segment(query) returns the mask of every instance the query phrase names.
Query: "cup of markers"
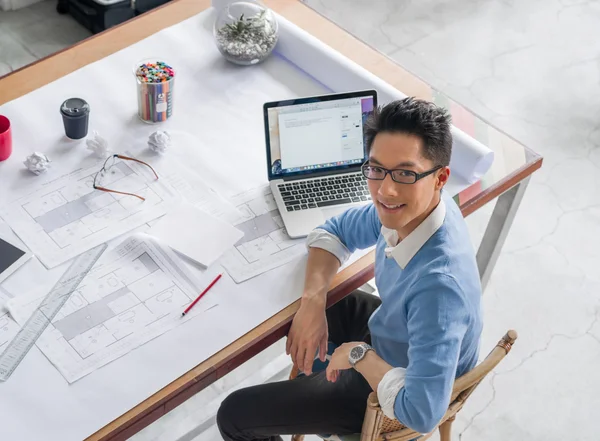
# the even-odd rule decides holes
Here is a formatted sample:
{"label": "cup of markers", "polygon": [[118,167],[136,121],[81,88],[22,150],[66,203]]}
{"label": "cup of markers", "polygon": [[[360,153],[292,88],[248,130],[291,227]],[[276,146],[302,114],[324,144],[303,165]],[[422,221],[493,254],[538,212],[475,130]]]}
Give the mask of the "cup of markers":
{"label": "cup of markers", "polygon": [[158,59],[150,59],[137,63],[134,68],[134,73],[136,80],[137,87],[138,115],[141,120],[147,123],[156,123],[165,121],[172,116],[173,108],[173,95],[175,72],[173,68],[165,62]]}

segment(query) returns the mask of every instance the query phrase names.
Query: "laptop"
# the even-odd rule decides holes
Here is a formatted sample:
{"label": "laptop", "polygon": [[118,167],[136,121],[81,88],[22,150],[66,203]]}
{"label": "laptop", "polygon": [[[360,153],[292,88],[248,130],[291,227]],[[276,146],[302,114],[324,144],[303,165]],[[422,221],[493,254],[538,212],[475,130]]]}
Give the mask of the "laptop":
{"label": "laptop", "polygon": [[330,218],[345,211],[351,207],[370,203],[371,199],[361,167],[367,158],[364,134],[364,123],[377,105],[377,94],[373,89],[353,92],[307,97],[284,101],[269,102],[264,104],[264,117],[268,174],[271,190],[288,234],[292,239],[306,236],[315,228]]}

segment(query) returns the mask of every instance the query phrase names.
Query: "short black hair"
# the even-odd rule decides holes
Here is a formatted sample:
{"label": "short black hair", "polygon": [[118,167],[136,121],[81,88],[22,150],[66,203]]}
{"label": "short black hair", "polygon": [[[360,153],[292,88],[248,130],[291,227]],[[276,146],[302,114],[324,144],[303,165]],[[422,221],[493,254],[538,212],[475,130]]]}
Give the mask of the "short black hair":
{"label": "short black hair", "polygon": [[394,101],[374,109],[373,113],[366,119],[364,132],[367,152],[369,153],[377,133],[388,132],[397,132],[415,135],[421,138],[423,142],[423,156],[433,162],[435,167],[436,165],[449,166],[452,148],[451,117],[447,111],[431,102],[410,97],[400,100]]}

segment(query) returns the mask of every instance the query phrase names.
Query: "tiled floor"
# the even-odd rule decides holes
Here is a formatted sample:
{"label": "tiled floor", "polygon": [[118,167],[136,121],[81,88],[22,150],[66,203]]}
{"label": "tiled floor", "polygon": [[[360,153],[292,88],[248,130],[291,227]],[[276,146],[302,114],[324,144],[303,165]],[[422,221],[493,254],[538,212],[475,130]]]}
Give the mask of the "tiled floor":
{"label": "tiled floor", "polygon": [[[484,353],[509,328],[518,329],[520,337],[508,359],[480,387],[460,415],[454,428],[454,439],[497,441],[521,439],[551,441],[569,438],[584,441],[598,440],[597,421],[600,404],[600,247],[600,38],[600,2],[595,0],[305,0],[308,4],[455,99],[545,156],[543,169],[533,177],[484,299],[485,314]],[[219,440],[214,423],[214,412],[224,393],[242,382],[252,383],[287,375],[287,363],[279,343],[138,435],[135,440]],[[0,73],[84,37],[88,33],[64,17],[51,19],[67,21],[57,34],[42,30],[42,16],[51,14],[54,2],[45,2],[17,15],[0,14]],[[475,244],[480,238],[493,205],[468,218]]]}

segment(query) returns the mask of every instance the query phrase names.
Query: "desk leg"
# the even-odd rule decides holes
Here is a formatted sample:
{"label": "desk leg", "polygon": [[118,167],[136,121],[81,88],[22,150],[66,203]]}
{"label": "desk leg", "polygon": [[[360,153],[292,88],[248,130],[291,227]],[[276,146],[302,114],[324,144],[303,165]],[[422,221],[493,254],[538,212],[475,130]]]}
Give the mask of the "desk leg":
{"label": "desk leg", "polygon": [[509,231],[530,179],[528,177],[498,197],[498,200],[488,224],[484,235],[476,256],[482,287],[484,291],[488,282]]}

